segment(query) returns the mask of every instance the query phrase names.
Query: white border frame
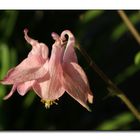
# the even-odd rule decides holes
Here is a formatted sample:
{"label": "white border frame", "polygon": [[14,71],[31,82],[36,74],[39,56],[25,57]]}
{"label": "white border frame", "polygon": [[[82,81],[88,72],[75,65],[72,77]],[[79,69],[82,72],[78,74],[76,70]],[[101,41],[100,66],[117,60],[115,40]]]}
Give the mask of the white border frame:
{"label": "white border frame", "polygon": [[139,10],[140,8],[140,1],[138,0],[0,0],[0,9],[81,9],[79,10],[84,9],[135,9]]}

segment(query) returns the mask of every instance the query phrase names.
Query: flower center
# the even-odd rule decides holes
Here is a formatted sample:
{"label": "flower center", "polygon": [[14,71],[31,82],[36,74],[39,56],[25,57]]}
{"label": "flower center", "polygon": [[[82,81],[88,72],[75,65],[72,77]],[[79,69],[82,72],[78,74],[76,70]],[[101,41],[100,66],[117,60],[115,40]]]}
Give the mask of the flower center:
{"label": "flower center", "polygon": [[56,104],[57,106],[58,103],[54,100],[45,100],[41,99],[41,102],[46,105],[45,106],[46,109],[50,108],[51,105]]}

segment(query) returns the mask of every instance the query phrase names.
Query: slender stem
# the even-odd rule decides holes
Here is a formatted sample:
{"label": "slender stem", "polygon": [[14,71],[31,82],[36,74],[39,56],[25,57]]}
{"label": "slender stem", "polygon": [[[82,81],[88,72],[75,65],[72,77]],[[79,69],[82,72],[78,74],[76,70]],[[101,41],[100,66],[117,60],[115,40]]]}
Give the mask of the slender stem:
{"label": "slender stem", "polygon": [[132,34],[134,38],[135,38],[138,43],[139,45],[140,43],[140,36],[138,32],[130,20],[126,14],[123,10],[118,10],[118,13],[128,28]]}
{"label": "slender stem", "polygon": [[139,112],[131,102],[125,95],[123,91],[118,88],[109,78],[96,64],[91,58],[88,54],[83,48],[78,45],[77,46],[78,49],[84,57],[91,68],[100,76],[109,87],[109,89],[111,92],[112,90],[114,94],[115,92],[114,96],[115,95],[121,99],[128,108],[133,114],[137,119],[139,122],[140,120],[140,114]]}
{"label": "slender stem", "polygon": [[126,105],[136,117],[140,122],[140,113],[139,112],[131,102],[125,95],[124,92],[123,94],[119,94],[117,95]]}

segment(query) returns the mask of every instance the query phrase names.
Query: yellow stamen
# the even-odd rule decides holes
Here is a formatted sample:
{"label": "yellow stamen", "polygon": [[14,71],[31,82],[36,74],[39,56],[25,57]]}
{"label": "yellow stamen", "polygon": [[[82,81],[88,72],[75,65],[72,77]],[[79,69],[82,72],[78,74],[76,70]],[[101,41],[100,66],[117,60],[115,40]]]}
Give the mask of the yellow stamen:
{"label": "yellow stamen", "polygon": [[51,105],[56,104],[57,106],[58,103],[54,100],[45,100],[41,99],[41,102],[45,104],[45,108],[47,109],[50,108]]}

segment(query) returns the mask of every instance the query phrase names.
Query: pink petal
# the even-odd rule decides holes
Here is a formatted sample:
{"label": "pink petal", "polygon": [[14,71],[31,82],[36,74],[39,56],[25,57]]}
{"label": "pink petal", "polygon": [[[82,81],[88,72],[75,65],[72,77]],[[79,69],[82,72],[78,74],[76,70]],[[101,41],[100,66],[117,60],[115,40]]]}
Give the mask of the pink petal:
{"label": "pink petal", "polygon": [[51,35],[54,40],[59,40],[59,38],[60,38],[58,34],[54,32],[53,31]]}
{"label": "pink petal", "polygon": [[16,90],[17,88],[18,93],[23,96],[24,95],[25,95],[32,86],[34,82],[35,81],[29,81],[24,83],[18,84],[19,85],[14,84],[10,92],[7,96],[4,97],[4,100],[6,100],[11,97]]}
{"label": "pink petal", "polygon": [[9,94],[4,97],[4,100],[6,100],[11,97],[16,90],[17,87],[18,86],[14,84]]}
{"label": "pink petal", "polygon": [[83,106],[89,110],[88,105],[87,107],[87,102],[88,100],[91,104],[92,103],[93,95],[92,97],[92,92],[90,90],[87,78],[85,72],[83,70],[78,64],[74,63],[64,63],[63,66],[63,77],[64,75],[63,82],[63,86],[70,96],[71,96]]}
{"label": "pink petal", "polygon": [[64,90],[61,84],[62,72],[61,64],[60,63],[62,55],[63,49],[61,46],[61,42],[60,44],[59,40],[56,40],[56,41],[53,46],[52,49],[51,55],[49,63],[49,71],[50,77],[49,81],[48,79],[44,77],[45,78],[40,78],[40,80],[36,80],[38,81],[34,84],[33,88],[36,92],[42,99],[46,99],[53,100],[58,99],[64,92]]}
{"label": "pink petal", "polygon": [[[4,79],[4,80],[1,81],[2,84],[7,84],[22,83],[27,81],[34,80],[41,77],[46,74],[47,70],[46,68],[47,66],[45,65],[48,65],[48,61],[43,65],[40,59],[40,57],[35,56],[31,56],[33,57],[27,58],[20,63],[17,67],[10,69],[8,73]],[[40,66],[44,65],[43,66],[43,67]]]}
{"label": "pink petal", "polygon": [[61,96],[62,96],[65,90],[63,89],[59,80],[59,75],[55,74],[57,75],[55,75],[48,80],[47,78],[43,80],[44,79],[37,80],[33,86],[33,88],[37,95],[41,98],[45,100],[55,100],[59,98]]}
{"label": "pink petal", "polygon": [[64,42],[66,40],[65,36],[68,35],[68,40],[65,51],[64,50],[63,62],[68,62],[66,63],[72,62],[76,62],[77,64],[78,60],[77,62],[77,58],[74,48],[75,44],[75,40],[74,35],[68,30],[66,30],[61,33],[61,38]]}
{"label": "pink petal", "polygon": [[44,60],[48,59],[48,53],[49,53],[47,45],[46,45],[43,43],[39,43],[38,41],[31,38],[27,35],[28,31],[26,28],[24,31],[25,36],[24,36],[26,41],[31,45],[32,45],[32,49],[28,56],[29,57],[33,55],[37,55],[44,59]]}
{"label": "pink petal", "polygon": [[[45,68],[46,68],[46,64],[48,60],[48,48],[45,44],[41,43],[37,43],[39,42],[31,38],[27,35],[28,30],[26,29],[24,30],[25,38],[29,44],[30,43],[32,45],[32,49],[27,58],[22,61],[19,65],[14,68],[11,69],[6,76],[1,82],[3,84],[8,84],[21,83],[32,80],[39,78],[46,74],[47,70]],[[44,66],[45,64],[45,67]]]}
{"label": "pink petal", "polygon": [[32,87],[35,81],[33,80],[34,81],[29,81],[24,83],[18,84],[17,89],[18,93],[22,96],[24,96]]}

